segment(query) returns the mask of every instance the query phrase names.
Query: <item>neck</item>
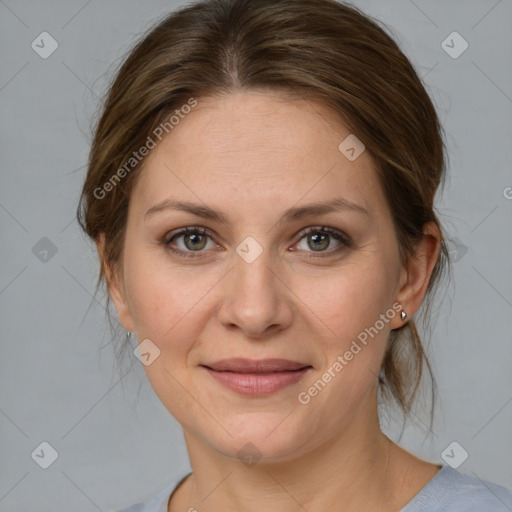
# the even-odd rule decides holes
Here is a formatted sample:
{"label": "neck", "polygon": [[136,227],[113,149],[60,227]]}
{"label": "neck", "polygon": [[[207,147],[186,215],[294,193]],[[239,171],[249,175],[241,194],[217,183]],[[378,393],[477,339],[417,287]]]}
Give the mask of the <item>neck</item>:
{"label": "neck", "polygon": [[249,512],[268,510],[275,512],[294,512],[301,508],[310,512],[340,509],[340,503],[344,512],[367,510],[381,511],[392,510],[391,504],[395,498],[397,479],[392,462],[395,445],[381,432],[375,407],[375,415],[370,416],[361,412],[359,420],[354,420],[342,434],[338,432],[308,452],[275,462],[264,459],[249,467],[237,459],[220,453],[188,430],[184,432],[193,473],[177,499],[175,510],[199,510],[206,512],[222,510],[227,512],[243,510]]}

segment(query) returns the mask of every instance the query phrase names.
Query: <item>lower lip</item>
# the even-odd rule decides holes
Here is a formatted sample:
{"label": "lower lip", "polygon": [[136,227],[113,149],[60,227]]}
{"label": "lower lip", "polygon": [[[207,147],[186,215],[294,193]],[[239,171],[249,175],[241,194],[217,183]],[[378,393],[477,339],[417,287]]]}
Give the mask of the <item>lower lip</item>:
{"label": "lower lip", "polygon": [[224,371],[217,371],[204,367],[212,377],[225,386],[243,395],[252,396],[263,396],[271,394],[301,380],[308,371],[312,369],[311,367],[304,368],[299,370],[264,373],[255,373],[247,374]]}

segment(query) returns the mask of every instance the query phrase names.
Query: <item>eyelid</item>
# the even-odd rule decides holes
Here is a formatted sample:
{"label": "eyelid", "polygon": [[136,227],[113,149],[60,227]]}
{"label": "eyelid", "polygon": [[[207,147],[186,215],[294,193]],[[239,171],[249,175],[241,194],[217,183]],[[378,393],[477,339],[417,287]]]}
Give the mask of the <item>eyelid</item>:
{"label": "eyelid", "polygon": [[326,233],[332,236],[338,237],[343,242],[348,245],[352,244],[351,238],[343,232],[337,229],[326,226],[322,226],[316,225],[305,228],[299,232],[296,236],[298,237],[299,241],[305,236],[311,233],[315,232],[319,232]]}
{"label": "eyelid", "polygon": [[[198,233],[207,236],[217,245],[218,245],[211,231],[207,228],[196,226],[186,226],[186,227],[175,230],[165,235],[162,242],[165,248],[176,254],[188,257],[198,257],[208,251],[187,251],[171,248],[171,241],[188,233]],[[347,248],[352,247],[352,241],[350,237],[340,230],[327,226],[313,225],[305,228],[300,231],[293,237],[298,239],[293,245],[297,245],[303,238],[312,233],[325,233],[332,237],[336,238],[341,245]],[[322,254],[329,255],[333,255],[340,252],[340,247],[325,251],[318,251],[318,256],[306,256],[309,257],[322,257]],[[312,255],[317,251],[311,251]]]}
{"label": "eyelid", "polygon": [[206,234],[212,238],[212,234],[208,228],[197,226],[186,226],[186,227],[171,231],[164,236],[164,242],[169,243],[174,238],[191,232],[193,233],[198,232],[202,234]]}
{"label": "eyelid", "polygon": [[[162,241],[163,245],[169,245],[173,239],[178,238],[189,233],[198,233],[204,235],[208,237],[218,245],[215,241],[215,237],[211,231],[207,228],[196,226],[186,226],[188,227],[181,228],[168,233],[164,237]],[[193,251],[186,251],[189,252],[195,252]],[[202,252],[201,250],[197,252]]]}

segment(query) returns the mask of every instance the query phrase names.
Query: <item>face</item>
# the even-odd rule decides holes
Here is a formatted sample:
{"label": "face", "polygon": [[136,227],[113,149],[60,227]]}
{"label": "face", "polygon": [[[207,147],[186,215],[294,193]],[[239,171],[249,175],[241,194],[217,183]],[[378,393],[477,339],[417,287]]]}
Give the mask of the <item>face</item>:
{"label": "face", "polygon": [[[189,434],[216,451],[233,457],[250,441],[268,461],[290,459],[350,431],[363,431],[375,419],[377,379],[390,330],[403,324],[395,301],[407,298],[406,277],[399,263],[398,249],[391,216],[370,156],[364,151],[352,162],[337,147],[351,133],[320,104],[261,92],[198,99],[198,104],[149,155],[130,199],[122,274],[110,290],[121,321],[145,346],[153,362],[144,367],[152,386],[164,405]],[[282,388],[248,393],[225,385],[203,366],[228,358],[259,360],[274,358],[291,360],[309,366]],[[189,210],[168,205],[179,202],[194,205]],[[401,304],[409,314],[413,305]],[[336,201],[337,208],[326,208]]]}

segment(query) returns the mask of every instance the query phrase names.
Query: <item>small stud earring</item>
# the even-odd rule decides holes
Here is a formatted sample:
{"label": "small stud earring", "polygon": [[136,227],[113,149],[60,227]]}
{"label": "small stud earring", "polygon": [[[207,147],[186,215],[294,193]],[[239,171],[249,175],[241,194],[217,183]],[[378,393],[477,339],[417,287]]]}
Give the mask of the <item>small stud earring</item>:
{"label": "small stud earring", "polygon": [[401,319],[404,320],[405,320],[406,316],[407,318],[407,314],[406,312],[402,310],[401,313]]}

